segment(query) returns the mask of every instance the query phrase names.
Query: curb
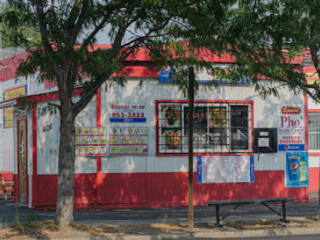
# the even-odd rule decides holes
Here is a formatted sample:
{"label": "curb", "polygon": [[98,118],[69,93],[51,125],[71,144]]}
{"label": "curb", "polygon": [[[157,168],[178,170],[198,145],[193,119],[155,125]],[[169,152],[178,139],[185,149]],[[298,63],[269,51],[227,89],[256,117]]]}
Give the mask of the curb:
{"label": "curb", "polygon": [[[213,232],[199,232],[193,233],[171,234],[167,234],[145,235],[129,235],[121,236],[99,237],[77,238],[77,240],[146,240],[177,239],[182,239],[205,238],[213,238],[211,239],[218,238],[239,238],[262,237],[287,236],[311,235],[316,234],[320,234],[320,227],[298,227],[296,228],[270,229],[260,230],[227,231]],[[75,238],[56,238],[51,240],[75,240]],[[25,240],[36,240],[34,239],[22,239]],[[48,238],[43,240],[49,240]]]}

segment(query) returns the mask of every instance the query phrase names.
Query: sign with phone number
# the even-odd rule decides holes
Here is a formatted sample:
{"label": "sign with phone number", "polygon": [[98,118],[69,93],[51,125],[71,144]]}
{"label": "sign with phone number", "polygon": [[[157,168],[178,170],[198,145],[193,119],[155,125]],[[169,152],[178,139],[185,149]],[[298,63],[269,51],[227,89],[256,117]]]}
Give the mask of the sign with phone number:
{"label": "sign with phone number", "polygon": [[144,104],[119,104],[111,103],[110,106],[111,111],[110,112],[110,122],[146,122],[146,105]]}

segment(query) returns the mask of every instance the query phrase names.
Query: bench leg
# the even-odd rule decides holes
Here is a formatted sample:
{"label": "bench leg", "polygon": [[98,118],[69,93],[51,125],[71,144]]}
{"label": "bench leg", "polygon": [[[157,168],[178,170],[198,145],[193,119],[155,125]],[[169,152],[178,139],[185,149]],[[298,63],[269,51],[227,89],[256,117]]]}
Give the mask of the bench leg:
{"label": "bench leg", "polygon": [[286,203],[284,200],[282,203],[282,218],[279,220],[285,222],[285,223],[289,223],[290,221],[286,219]]}
{"label": "bench leg", "polygon": [[3,191],[4,196],[4,200],[7,200],[7,191],[6,186],[4,186]]}
{"label": "bench leg", "polygon": [[218,205],[216,205],[216,224],[214,224],[218,227],[222,227],[224,226],[220,224],[220,219],[219,212],[220,206]]}

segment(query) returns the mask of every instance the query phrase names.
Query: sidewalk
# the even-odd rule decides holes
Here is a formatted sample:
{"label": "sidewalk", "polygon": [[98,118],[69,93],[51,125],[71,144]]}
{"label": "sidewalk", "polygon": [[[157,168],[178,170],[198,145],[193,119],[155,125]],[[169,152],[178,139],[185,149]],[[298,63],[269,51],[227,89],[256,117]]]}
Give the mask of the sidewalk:
{"label": "sidewalk", "polygon": [[[223,228],[218,228],[214,226],[215,218],[215,208],[204,206],[194,206],[195,229],[191,231],[187,229],[188,215],[188,207],[141,209],[118,209],[96,210],[79,210],[74,212],[74,222],[76,225],[75,229],[83,231],[83,225],[90,226],[95,226],[89,231],[88,229],[83,232],[97,231],[100,227],[103,231],[116,232],[112,235],[102,239],[174,239],[207,238],[220,237],[225,238],[251,236],[255,237],[264,236],[290,234],[320,234],[320,223],[306,219],[311,219],[318,215],[318,201],[313,202],[299,203],[287,203],[287,217],[293,221],[286,225],[278,221],[279,217],[263,206],[261,205],[243,205],[222,222],[226,226]],[[40,221],[53,220],[55,211],[34,211],[25,206],[18,206],[11,201],[0,200],[0,228],[5,228],[18,219],[21,223],[35,220]],[[94,238],[90,235],[82,233],[83,239],[99,239],[99,234]],[[231,206],[226,206],[221,208],[221,216],[233,207]],[[274,204],[273,207],[280,212],[281,208],[281,204]],[[271,220],[266,223],[258,222],[261,220]],[[176,228],[169,229],[172,223]],[[264,225],[271,225],[264,229]],[[124,231],[124,235],[120,235],[121,231]],[[257,221],[252,223],[249,221]],[[271,226],[275,223],[275,227]],[[165,228],[160,230],[157,228]],[[242,223],[235,223],[238,221]]]}

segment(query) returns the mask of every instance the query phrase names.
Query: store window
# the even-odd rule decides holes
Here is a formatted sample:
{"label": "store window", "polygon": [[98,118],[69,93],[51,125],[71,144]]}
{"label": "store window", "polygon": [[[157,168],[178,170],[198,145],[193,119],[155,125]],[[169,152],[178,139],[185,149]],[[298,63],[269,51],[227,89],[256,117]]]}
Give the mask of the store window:
{"label": "store window", "polygon": [[160,154],[181,154],[188,152],[188,130],[191,118],[193,122],[194,131],[193,135],[194,153],[206,153],[247,152],[251,150],[250,137],[252,122],[250,111],[250,102],[241,104],[234,102],[203,102],[197,101],[194,106],[194,113],[192,119],[188,114],[189,107],[187,102],[157,102],[157,145],[157,152]]}
{"label": "store window", "polygon": [[320,113],[309,113],[308,118],[308,142],[309,150],[320,150]]}

